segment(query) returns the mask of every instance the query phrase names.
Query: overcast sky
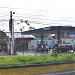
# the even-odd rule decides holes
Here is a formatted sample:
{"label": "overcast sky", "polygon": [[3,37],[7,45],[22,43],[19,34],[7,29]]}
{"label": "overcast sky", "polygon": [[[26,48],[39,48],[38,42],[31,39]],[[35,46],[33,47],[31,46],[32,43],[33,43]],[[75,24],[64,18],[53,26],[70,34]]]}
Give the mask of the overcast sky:
{"label": "overcast sky", "polygon": [[25,25],[27,24],[22,23],[24,24],[20,24],[18,25],[16,24],[17,20],[23,19],[24,20],[29,20],[30,22],[34,22],[29,24],[32,24],[30,25],[36,28],[44,27],[48,26],[57,25],[62,25],[60,26],[65,25],[70,25],[68,26],[73,25],[74,27],[75,23],[74,25],[75,21],[75,0],[0,0],[0,25],[0,29],[4,29],[5,31],[9,31],[8,28],[9,28],[8,25],[8,21],[1,21],[2,20],[9,20],[10,12],[11,11],[15,12],[15,14],[13,14],[13,18],[14,18],[16,22],[14,23],[15,27],[15,30],[18,31],[19,31],[19,29],[23,26],[25,26],[25,30],[29,29],[27,28],[29,27]]}

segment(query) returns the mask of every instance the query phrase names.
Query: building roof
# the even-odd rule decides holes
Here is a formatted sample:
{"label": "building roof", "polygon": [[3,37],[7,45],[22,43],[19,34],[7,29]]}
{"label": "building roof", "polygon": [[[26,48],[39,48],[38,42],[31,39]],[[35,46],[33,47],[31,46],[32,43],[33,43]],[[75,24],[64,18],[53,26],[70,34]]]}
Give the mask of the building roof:
{"label": "building roof", "polygon": [[[21,32],[16,33],[18,32],[14,32],[14,38],[28,38],[35,39],[36,37],[32,35],[21,35]],[[6,35],[10,37],[8,38],[11,38],[11,36],[10,32],[6,32]]]}

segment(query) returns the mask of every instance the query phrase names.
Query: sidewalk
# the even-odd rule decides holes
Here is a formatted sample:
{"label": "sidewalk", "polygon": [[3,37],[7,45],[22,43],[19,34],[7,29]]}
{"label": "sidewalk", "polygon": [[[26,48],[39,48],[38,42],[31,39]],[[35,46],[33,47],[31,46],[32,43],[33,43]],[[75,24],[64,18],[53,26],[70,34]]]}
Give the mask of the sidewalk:
{"label": "sidewalk", "polygon": [[[40,55],[51,54],[51,52],[46,53],[48,52],[41,53],[43,52],[41,52],[29,51],[22,52],[21,50],[21,52],[17,51],[16,54],[17,55]],[[0,52],[0,56],[14,56],[16,55],[12,55],[6,52]]]}
{"label": "sidewalk", "polygon": [[[45,52],[41,53],[43,52],[37,52],[33,50],[29,50],[31,51],[24,51],[26,52],[20,51],[22,52],[17,51],[16,54],[19,55],[42,55],[51,54],[52,52],[53,51]],[[11,55],[5,52],[0,52],[0,56],[14,56],[16,55]],[[75,53],[75,52],[74,51],[74,53]]]}
{"label": "sidewalk", "polygon": [[39,52],[31,51],[27,51],[25,52],[17,52],[17,55],[42,55],[47,54],[51,54],[53,52],[43,52],[45,53]]}
{"label": "sidewalk", "polygon": [[9,54],[5,52],[0,52],[0,56],[5,56]]}

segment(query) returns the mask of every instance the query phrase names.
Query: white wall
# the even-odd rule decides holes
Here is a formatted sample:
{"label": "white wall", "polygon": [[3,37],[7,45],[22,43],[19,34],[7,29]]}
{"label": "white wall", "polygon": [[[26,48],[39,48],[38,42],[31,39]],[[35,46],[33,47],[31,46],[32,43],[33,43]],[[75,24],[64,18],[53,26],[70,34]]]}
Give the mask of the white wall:
{"label": "white wall", "polygon": [[30,40],[32,41],[28,43],[28,47],[31,51],[31,49],[36,49],[37,45],[37,41],[39,40]]}
{"label": "white wall", "polygon": [[[36,49],[37,45],[37,41],[41,41],[39,40],[31,40],[31,43],[29,43],[30,48],[32,48],[33,45],[34,49]],[[44,40],[47,41],[47,45],[51,47],[52,49],[55,44],[55,40]]]}
{"label": "white wall", "polygon": [[[47,45],[51,47],[52,49],[55,44],[57,40],[58,39],[53,39],[51,40],[44,40],[47,41]],[[35,50],[37,46],[37,41],[41,41],[39,40],[31,40],[31,42],[29,44],[29,49],[32,49],[32,45]],[[72,46],[75,45],[75,40],[73,39],[61,39],[61,40],[66,42],[64,43],[70,43]]]}
{"label": "white wall", "polygon": [[55,44],[56,40],[47,40],[48,47],[49,45],[52,49]]}

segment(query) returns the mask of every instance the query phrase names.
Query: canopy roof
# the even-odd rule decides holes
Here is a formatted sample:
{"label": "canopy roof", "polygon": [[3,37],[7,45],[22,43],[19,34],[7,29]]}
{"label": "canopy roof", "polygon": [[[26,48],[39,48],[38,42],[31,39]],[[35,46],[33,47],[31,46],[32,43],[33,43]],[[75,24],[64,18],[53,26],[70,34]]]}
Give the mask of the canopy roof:
{"label": "canopy roof", "polygon": [[67,32],[74,32],[75,31],[75,27],[69,26],[51,26],[49,27],[41,28],[33,30],[21,32],[22,35],[26,34],[30,34],[37,33],[35,34],[46,33],[53,33],[53,34],[58,32],[56,31]]}

